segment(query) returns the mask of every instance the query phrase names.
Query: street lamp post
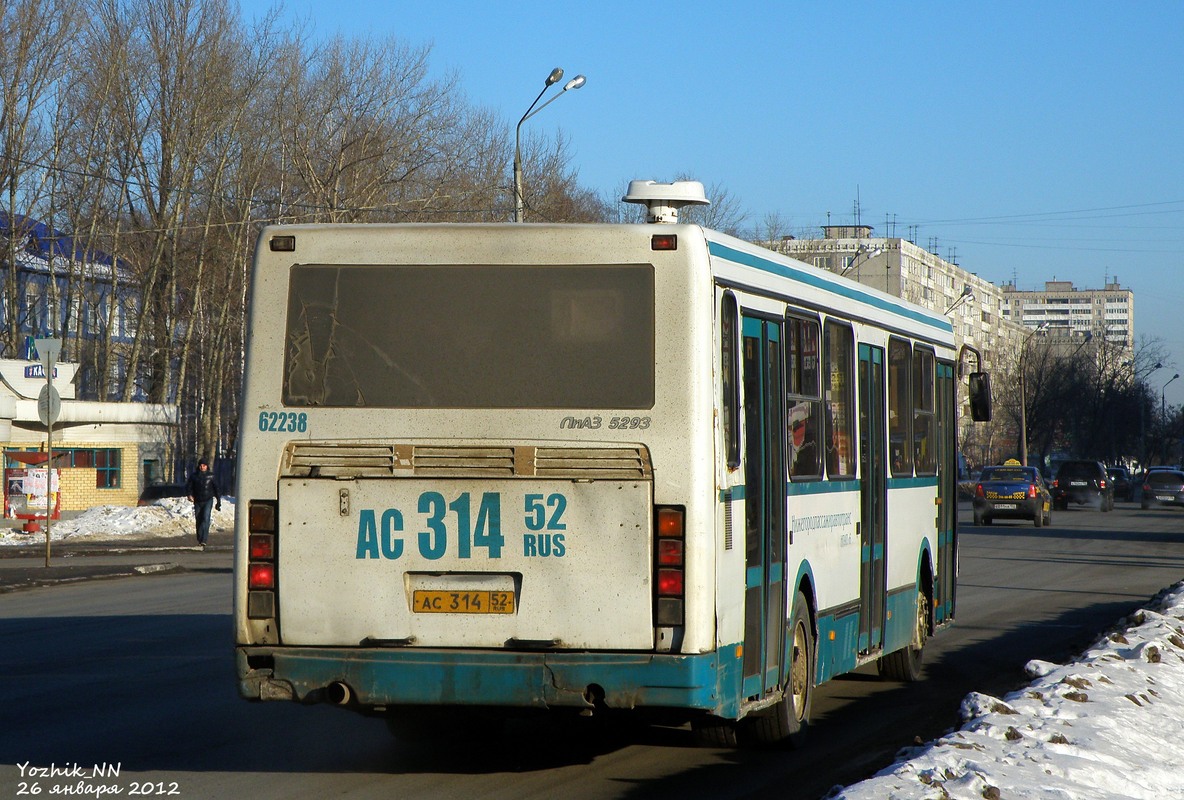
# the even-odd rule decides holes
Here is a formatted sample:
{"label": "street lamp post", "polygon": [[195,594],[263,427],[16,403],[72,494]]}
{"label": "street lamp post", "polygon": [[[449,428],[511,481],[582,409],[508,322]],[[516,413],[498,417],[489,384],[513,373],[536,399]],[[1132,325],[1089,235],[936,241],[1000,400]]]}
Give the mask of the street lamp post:
{"label": "street lamp post", "polygon": [[1161,417],[1166,424],[1166,389],[1169,384],[1180,377],[1180,373],[1175,373],[1173,377],[1166,382],[1162,388],[1161,393]]}
{"label": "street lamp post", "polygon": [[1028,334],[1021,346],[1019,362],[1020,372],[1020,387],[1021,399],[1020,410],[1021,462],[1024,466],[1028,466],[1028,448],[1026,414],[1026,358],[1028,345],[1035,334],[1047,328],[1049,323],[1045,322],[1039,325]]}
{"label": "street lamp post", "polygon": [[[1133,361],[1132,363],[1132,374],[1135,380],[1135,385],[1138,391],[1138,397],[1140,417],[1140,446],[1139,463],[1140,467],[1145,469],[1147,458],[1146,450],[1145,419],[1145,392],[1144,388],[1145,384],[1139,380],[1135,368]],[[1148,371],[1148,375],[1152,372],[1157,370],[1163,368],[1163,364],[1158,362]]]}
{"label": "street lamp post", "polygon": [[524,205],[522,187],[522,171],[520,149],[520,131],[522,126],[529,118],[542,111],[545,107],[571,89],[578,89],[586,83],[585,75],[578,75],[566,84],[559,93],[553,96],[536,109],[535,107],[549,87],[561,80],[563,76],[563,70],[557,66],[547,77],[543,88],[524,114],[517,124],[515,136],[514,171],[515,205],[515,214],[514,221],[519,223],[523,222],[524,212]]}

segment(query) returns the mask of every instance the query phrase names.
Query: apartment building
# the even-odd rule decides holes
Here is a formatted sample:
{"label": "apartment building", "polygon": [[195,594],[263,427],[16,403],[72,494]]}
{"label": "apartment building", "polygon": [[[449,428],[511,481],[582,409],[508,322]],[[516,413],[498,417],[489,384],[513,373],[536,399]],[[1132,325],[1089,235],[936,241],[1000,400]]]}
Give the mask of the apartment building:
{"label": "apartment building", "polygon": [[1003,284],[1002,291],[1004,317],[1031,329],[1043,326],[1051,334],[1062,338],[1081,337],[1088,333],[1096,340],[1128,349],[1134,349],[1134,296],[1131,290],[1123,288],[1116,280],[1107,282],[1103,289],[1078,289],[1069,281],[1046,281],[1042,290],[1025,291],[1017,288],[1014,283]]}
{"label": "apartment building", "polygon": [[982,355],[982,368],[992,372],[1006,371],[1025,335],[1024,329],[1005,314],[1004,293],[999,287],[903,238],[873,236],[873,227],[864,225],[837,225],[822,227],[823,237],[818,239],[785,238],[776,243],[774,249],[808,263],[854,279],[868,286],[947,315],[953,325],[958,345],[968,345]]}

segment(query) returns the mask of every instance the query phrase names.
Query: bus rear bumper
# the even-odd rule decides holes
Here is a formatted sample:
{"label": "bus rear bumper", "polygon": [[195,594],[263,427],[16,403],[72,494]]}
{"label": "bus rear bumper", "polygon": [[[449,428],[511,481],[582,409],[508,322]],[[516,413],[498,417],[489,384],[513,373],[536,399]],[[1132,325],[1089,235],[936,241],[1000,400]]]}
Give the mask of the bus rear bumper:
{"label": "bus rear bumper", "polygon": [[239,646],[236,651],[240,696],[252,700],[287,700],[305,703],[334,702],[361,710],[400,705],[492,706],[531,709],[604,707],[618,709],[652,708],[701,710],[721,716],[737,716],[741,660],[728,658],[722,665],[718,652],[688,655],[629,653],[456,651],[444,650]]}

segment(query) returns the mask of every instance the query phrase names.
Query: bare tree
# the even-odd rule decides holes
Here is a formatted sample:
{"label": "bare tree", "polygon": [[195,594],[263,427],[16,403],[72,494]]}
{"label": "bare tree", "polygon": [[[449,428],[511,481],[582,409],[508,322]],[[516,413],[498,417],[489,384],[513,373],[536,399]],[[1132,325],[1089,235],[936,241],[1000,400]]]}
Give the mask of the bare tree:
{"label": "bare tree", "polygon": [[0,334],[0,353],[13,357],[19,348],[21,328],[26,319],[17,315],[30,312],[19,295],[17,254],[24,247],[29,232],[28,219],[42,210],[40,205],[49,175],[44,159],[52,149],[51,123],[59,90],[67,76],[66,67],[78,8],[68,0],[23,0],[0,5],[0,195],[7,218],[9,234],[4,242],[4,294],[0,304],[7,312],[6,324]]}
{"label": "bare tree", "polygon": [[[443,157],[437,141],[457,119],[457,109],[449,98],[454,78],[436,82],[428,79],[428,48],[411,48],[393,40],[348,40],[338,37],[311,54],[306,61],[288,63],[291,78],[284,101],[290,121],[280,134],[284,136],[285,174],[291,174],[297,182],[285,191],[288,210],[300,209],[303,219],[331,221],[361,221],[422,208],[423,201],[437,193],[432,169]],[[307,71],[298,69],[307,62]]]}
{"label": "bare tree", "polygon": [[609,218],[609,210],[596,194],[579,186],[577,171],[571,167],[570,139],[560,132],[550,141],[538,134],[530,135],[522,149],[524,203],[528,210],[528,219],[535,221],[560,222],[603,222]]}
{"label": "bare tree", "polygon": [[782,244],[784,238],[790,236],[791,225],[778,211],[765,214],[756,233],[756,242],[779,252],[783,252]]}
{"label": "bare tree", "polygon": [[[454,75],[432,76],[428,48],[408,46],[394,39],[336,39],[313,47],[298,29],[280,30],[276,11],[247,33],[227,0],[84,0],[84,6],[59,0],[29,0],[1,7],[4,37],[1,41],[0,178],[8,212],[39,217],[68,234],[77,246],[50,263],[63,292],[50,306],[62,310],[60,328],[86,376],[86,396],[179,403],[183,422],[176,444],[179,453],[218,453],[232,447],[242,373],[250,259],[260,225],[276,221],[500,221],[509,217],[510,128],[496,113],[468,104]],[[530,139],[526,150],[532,212],[539,220],[590,221],[608,218],[607,205],[580,184],[567,137]],[[4,307],[14,315],[21,307],[13,253],[25,243],[20,234],[6,240]],[[18,346],[22,320],[10,319],[0,340],[7,353]]]}
{"label": "bare tree", "polygon": [[[742,229],[748,215],[737,198],[720,182],[715,182],[706,187],[706,196],[710,203],[706,206],[690,206],[682,211],[681,221],[701,224],[708,228],[737,237],[742,236]],[[688,175],[680,175],[676,180],[694,180]]]}

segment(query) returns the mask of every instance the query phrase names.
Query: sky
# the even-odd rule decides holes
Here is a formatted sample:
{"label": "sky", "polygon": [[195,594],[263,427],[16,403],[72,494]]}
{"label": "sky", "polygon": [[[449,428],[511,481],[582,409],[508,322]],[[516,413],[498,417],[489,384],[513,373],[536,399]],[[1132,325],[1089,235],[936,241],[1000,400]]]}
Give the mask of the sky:
{"label": "sky", "polygon": [[[302,0],[242,0],[240,7],[247,22],[278,6],[285,22],[303,23],[312,38],[390,36],[410,45],[430,46],[434,75],[456,74],[470,103],[496,111],[512,128],[557,66],[588,82],[525,123],[523,134],[567,135],[581,184],[605,197],[620,197],[633,177],[668,181],[685,174],[725,191],[744,211],[754,233],[774,214],[786,230],[818,233],[821,225],[859,222],[874,226],[873,236],[903,236],[997,285],[1013,280],[1020,289],[1040,289],[1048,280],[1070,280],[1079,288],[1099,288],[1111,280],[1135,292],[1136,337],[1157,340],[1166,352],[1165,366],[1148,377],[1154,394],[1184,365],[1184,315],[1178,314],[1184,253],[1184,78],[1178,41],[1184,29],[1184,3],[1153,0],[1144,3],[1080,2],[749,2],[636,3],[613,0],[580,4],[519,3]],[[1166,390],[1168,404],[1184,405],[1184,379]]]}
{"label": "sky", "polygon": [[[972,691],[959,704],[963,725],[939,738],[901,751],[896,762],[865,781],[830,791],[830,800],[969,800],[992,796],[1014,800],[1069,798],[1076,800],[1155,800],[1184,796],[1184,638],[1184,582],[1165,589],[1141,609],[1116,623],[1078,657],[1062,665],[1033,659],[1024,667],[1032,682],[1001,698]],[[186,498],[167,498],[143,507],[99,506],[51,525],[52,540],[71,542],[189,536],[193,528],[193,506]],[[234,502],[227,498],[212,519],[215,530],[231,530],[234,522]],[[0,546],[28,544],[30,536],[14,529],[0,529]]]}

